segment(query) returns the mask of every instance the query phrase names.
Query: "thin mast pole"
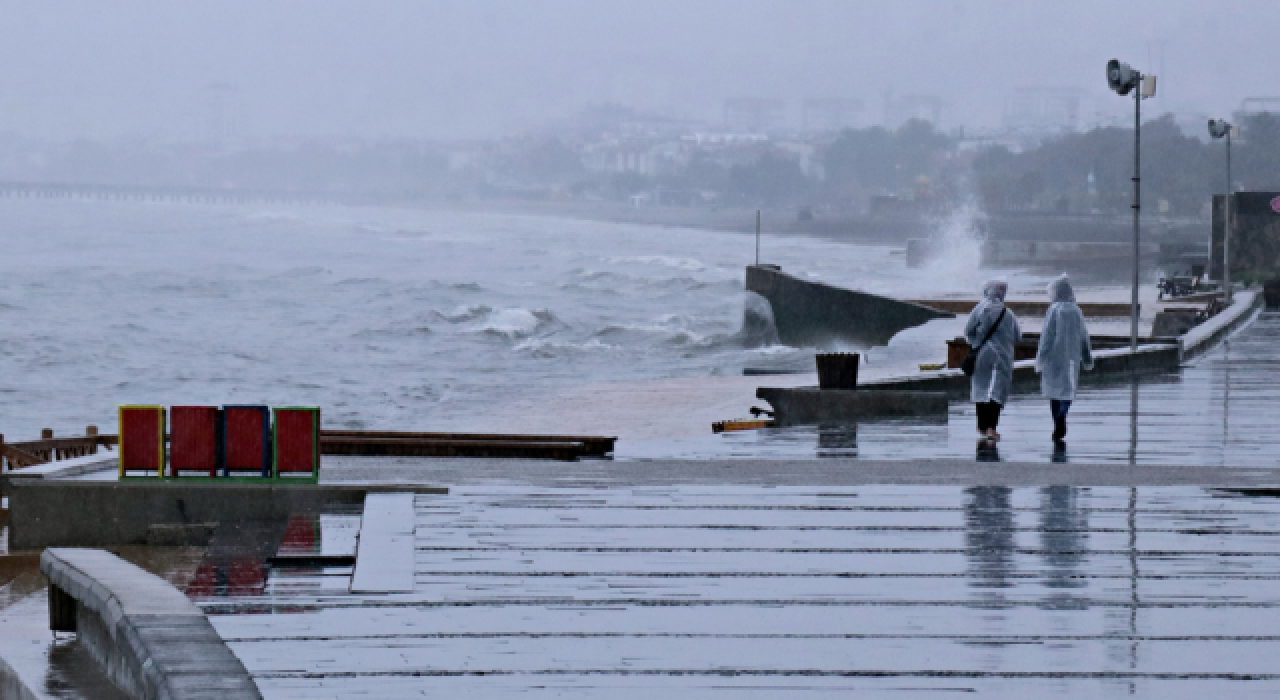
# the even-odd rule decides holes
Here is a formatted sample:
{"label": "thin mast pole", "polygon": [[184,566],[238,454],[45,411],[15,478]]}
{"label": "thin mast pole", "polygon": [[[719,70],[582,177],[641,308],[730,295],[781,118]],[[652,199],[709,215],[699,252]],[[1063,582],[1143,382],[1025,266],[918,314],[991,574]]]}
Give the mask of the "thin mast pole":
{"label": "thin mast pole", "polygon": [[1138,340],[1139,308],[1139,279],[1140,245],[1140,129],[1141,77],[1139,77],[1135,92],[1135,121],[1133,195],[1133,260],[1131,302],[1131,324],[1130,343],[1131,351],[1136,352]]}
{"label": "thin mast pole", "polygon": [[1223,276],[1224,298],[1225,304],[1230,305],[1232,300],[1232,292],[1229,267],[1229,245],[1231,229],[1231,132],[1233,127],[1228,126],[1226,136],[1227,158],[1227,182],[1226,195],[1224,201],[1224,231],[1223,242],[1224,246],[1223,261]]}

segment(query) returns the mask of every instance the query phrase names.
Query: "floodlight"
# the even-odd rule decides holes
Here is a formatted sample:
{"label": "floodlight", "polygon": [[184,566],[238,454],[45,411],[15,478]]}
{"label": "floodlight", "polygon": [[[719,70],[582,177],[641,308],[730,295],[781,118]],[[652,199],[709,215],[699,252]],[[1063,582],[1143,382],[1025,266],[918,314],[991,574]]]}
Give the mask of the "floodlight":
{"label": "floodlight", "polygon": [[1231,304],[1232,292],[1230,274],[1230,233],[1232,229],[1232,208],[1231,145],[1232,139],[1239,138],[1240,132],[1239,127],[1220,119],[1209,119],[1208,127],[1211,138],[1216,139],[1226,138],[1226,196],[1224,203],[1223,269],[1222,280],[1224,299],[1227,304]]}
{"label": "floodlight", "polygon": [[1133,260],[1130,319],[1130,350],[1136,352],[1138,343],[1140,263],[1141,248],[1140,244],[1141,172],[1140,163],[1141,99],[1156,96],[1156,76],[1145,76],[1125,63],[1113,59],[1107,62],[1107,79],[1109,88],[1124,97],[1139,87],[1139,91],[1134,94],[1134,175],[1132,179],[1134,191],[1133,206]]}
{"label": "floodlight", "polygon": [[1121,95],[1126,95],[1135,87],[1137,74],[1128,64],[1112,59],[1107,64],[1107,77],[1109,88]]}

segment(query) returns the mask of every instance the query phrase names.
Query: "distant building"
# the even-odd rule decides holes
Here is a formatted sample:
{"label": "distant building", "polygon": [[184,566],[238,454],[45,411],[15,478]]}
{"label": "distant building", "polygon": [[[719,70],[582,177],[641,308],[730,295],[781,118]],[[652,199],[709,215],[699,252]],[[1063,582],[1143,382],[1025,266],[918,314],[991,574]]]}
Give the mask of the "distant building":
{"label": "distant building", "polygon": [[940,98],[930,95],[905,95],[897,97],[886,95],[884,123],[887,129],[896,129],[912,119],[916,119],[928,122],[936,128],[941,128],[943,104]]}
{"label": "distant building", "polygon": [[220,144],[236,138],[242,133],[243,110],[239,92],[236,86],[225,82],[216,82],[208,85],[205,90],[206,110],[206,137],[208,141]]}
{"label": "distant building", "polygon": [[805,131],[818,133],[837,131],[858,126],[858,121],[864,105],[861,100],[849,98],[810,98],[802,102],[802,124]]}
{"label": "distant building", "polygon": [[1273,113],[1280,114],[1280,97],[1255,97],[1242,99],[1240,108],[1232,115],[1236,120],[1240,120],[1246,117],[1262,113]]}
{"label": "distant building", "polygon": [[1006,105],[1003,122],[1006,129],[1027,134],[1046,136],[1077,131],[1080,125],[1080,110],[1083,91],[1076,88],[1046,87],[1027,87],[1017,89]]}
{"label": "distant building", "polygon": [[766,133],[778,130],[784,127],[786,122],[786,103],[783,99],[767,98],[732,98],[724,100],[724,123],[727,130],[744,133]]}

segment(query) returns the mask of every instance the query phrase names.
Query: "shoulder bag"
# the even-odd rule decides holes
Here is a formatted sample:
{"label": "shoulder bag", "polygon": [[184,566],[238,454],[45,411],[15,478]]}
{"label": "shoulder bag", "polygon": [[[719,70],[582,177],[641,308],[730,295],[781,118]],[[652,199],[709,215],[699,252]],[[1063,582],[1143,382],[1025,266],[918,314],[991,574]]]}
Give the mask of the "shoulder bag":
{"label": "shoulder bag", "polygon": [[972,376],[976,369],[976,360],[979,353],[982,348],[989,340],[1002,321],[1007,311],[1007,307],[1003,308],[996,321],[987,332],[981,343],[970,351],[961,364],[961,369],[966,376]]}

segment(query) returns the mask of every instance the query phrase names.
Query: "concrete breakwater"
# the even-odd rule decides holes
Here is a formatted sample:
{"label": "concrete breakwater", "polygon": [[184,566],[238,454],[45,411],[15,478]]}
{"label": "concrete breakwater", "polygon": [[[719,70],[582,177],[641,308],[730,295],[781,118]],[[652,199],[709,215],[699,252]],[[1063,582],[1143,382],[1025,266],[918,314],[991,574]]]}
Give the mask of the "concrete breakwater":
{"label": "concrete breakwater", "polygon": [[746,289],[765,298],[771,306],[780,342],[787,345],[825,348],[845,344],[861,347],[886,344],[897,332],[940,318],[953,318],[953,314],[919,304],[796,278],[771,265],[753,265],[746,268]]}
{"label": "concrete breakwater", "polygon": [[[1096,350],[1094,368],[1081,374],[1081,383],[1106,382],[1137,375],[1174,371],[1183,363],[1202,354],[1255,317],[1263,303],[1263,295],[1257,290],[1245,290],[1236,293],[1232,306],[1180,337],[1175,342],[1139,345],[1135,352],[1126,347]],[[912,407],[916,407],[914,415],[927,416],[933,403],[923,398],[918,402],[862,400],[856,412],[850,413],[851,399],[840,394],[857,392],[822,392],[813,387],[781,388],[763,387],[757,390],[756,397],[771,403],[780,423],[837,421],[869,417],[877,406],[892,406],[893,410],[879,413],[877,417],[893,417],[911,414]],[[969,396],[970,382],[960,369],[941,369],[908,376],[892,377],[859,384],[858,391],[866,393],[886,391],[897,397],[917,392],[926,395],[944,395],[951,399],[963,399]],[[1035,391],[1040,386],[1033,359],[1016,361],[1012,372],[1015,391]]]}

